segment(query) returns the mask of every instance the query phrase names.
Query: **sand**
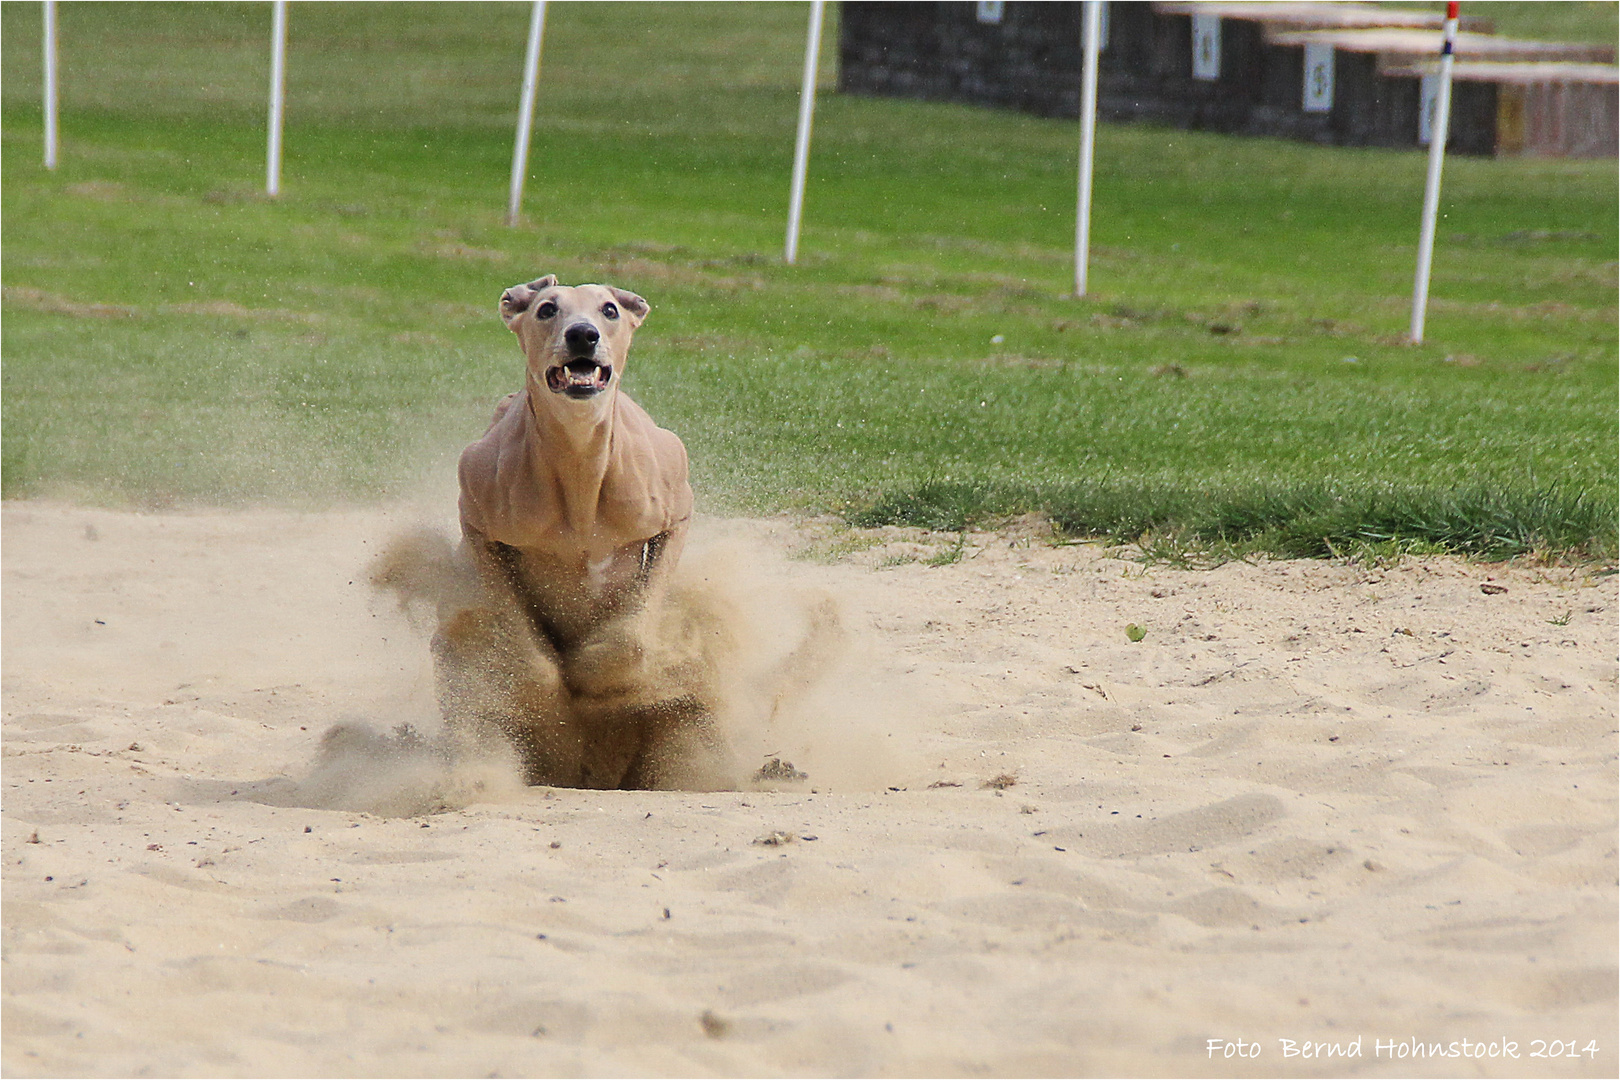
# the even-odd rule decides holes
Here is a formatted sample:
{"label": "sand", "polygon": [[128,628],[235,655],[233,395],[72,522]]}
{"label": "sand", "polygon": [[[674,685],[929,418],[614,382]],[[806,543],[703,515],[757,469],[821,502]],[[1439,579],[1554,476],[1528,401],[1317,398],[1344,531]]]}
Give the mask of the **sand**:
{"label": "sand", "polygon": [[321,737],[337,723],[434,733],[427,626],[366,586],[374,553],[421,517],[418,510],[127,512],[24,501],[3,507],[3,1067],[6,1075],[1235,1075],[1612,1076],[1616,1074],[1616,579],[1584,568],[1508,567],[1414,558],[1384,569],[1323,562],[1232,563],[1210,571],[1143,565],[1118,548],[1049,545],[1035,526],[956,538],[791,519],[701,522],[690,570],[734,592],[760,663],[793,639],[816,603],[837,605],[846,640],[820,682],[768,703],[755,683],[734,720],[744,768],[778,757],[809,776],[764,790],[620,793],[520,787],[502,767],[360,746],[321,763]]}

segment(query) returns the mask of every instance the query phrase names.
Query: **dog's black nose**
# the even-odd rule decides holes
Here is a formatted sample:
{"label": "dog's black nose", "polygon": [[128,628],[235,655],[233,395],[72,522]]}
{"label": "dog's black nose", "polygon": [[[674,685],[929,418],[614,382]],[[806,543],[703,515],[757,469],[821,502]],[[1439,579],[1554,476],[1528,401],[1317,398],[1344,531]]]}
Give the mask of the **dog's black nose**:
{"label": "dog's black nose", "polygon": [[568,327],[564,334],[565,342],[570,352],[575,354],[588,355],[594,351],[600,338],[600,332],[590,323],[581,322]]}

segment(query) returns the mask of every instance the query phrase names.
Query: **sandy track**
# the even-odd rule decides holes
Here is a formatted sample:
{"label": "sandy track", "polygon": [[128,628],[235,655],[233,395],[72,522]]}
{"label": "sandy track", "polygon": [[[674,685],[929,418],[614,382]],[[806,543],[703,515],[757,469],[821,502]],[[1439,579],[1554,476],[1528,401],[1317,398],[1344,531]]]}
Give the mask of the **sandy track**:
{"label": "sandy track", "polygon": [[[970,536],[957,563],[903,560],[948,550],[950,539],[886,530],[831,564],[781,558],[786,551],[858,547],[823,522],[706,522],[760,568],[753,593],[821,590],[837,597],[855,634],[850,653],[819,692],[803,696],[774,731],[739,734],[739,753],[753,765],[774,750],[811,774],[793,790],[657,794],[515,789],[497,773],[425,777],[384,762],[336,795],[308,779],[319,738],[334,722],[433,724],[425,634],[363,585],[368,560],[405,512],[131,514],[25,502],[4,507],[4,1070],[7,1075],[518,1074],[1296,1074],[1605,1076],[1616,1073],[1616,580],[1567,571],[1408,560],[1391,571],[1315,563],[1232,564],[1210,572],[1146,568],[1093,547],[1048,547],[1014,534]],[[391,786],[462,807],[417,817],[317,808],[355,799],[382,810]],[[1517,1058],[1400,1056],[1414,1041],[1462,1052],[1516,1044]],[[1338,1043],[1359,1058],[1286,1057],[1282,1040]],[[1259,1057],[1209,1057],[1208,1039],[1259,1044]]]}

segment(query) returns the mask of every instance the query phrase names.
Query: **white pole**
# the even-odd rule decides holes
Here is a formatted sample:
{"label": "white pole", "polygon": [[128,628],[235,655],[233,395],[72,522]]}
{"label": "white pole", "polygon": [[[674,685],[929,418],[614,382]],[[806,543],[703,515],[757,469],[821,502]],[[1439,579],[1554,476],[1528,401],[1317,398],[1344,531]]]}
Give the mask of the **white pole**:
{"label": "white pole", "polygon": [[44,7],[43,54],[44,82],[43,92],[44,126],[44,167],[48,170],[54,170],[57,165],[58,133],[57,40],[56,0],[45,0]]}
{"label": "white pole", "polygon": [[526,55],[524,80],[511,176],[507,224],[514,227],[518,224],[526,175],[533,115],[536,97],[546,5],[546,0],[534,0]]}
{"label": "white pole", "polygon": [[1447,6],[1433,122],[1430,126],[1430,143],[1422,222],[1411,319],[1410,340],[1412,344],[1421,344],[1423,340],[1441,177],[1446,143],[1449,135],[1449,119],[1455,39],[1458,22],[1458,3],[1452,0]]}
{"label": "white pole", "polygon": [[1088,0],[1083,6],[1083,36],[1084,58],[1080,114],[1081,126],[1076,247],[1075,291],[1076,297],[1085,297],[1087,293],[1096,104],[1101,15],[1101,0]]}
{"label": "white pole", "polygon": [[815,91],[824,5],[824,0],[812,0],[811,6],[792,180],[789,220],[786,239],[785,260],[789,265],[796,262],[815,97]]}
{"label": "white pole", "polygon": [[287,0],[275,0],[273,7],[272,55],[269,104],[267,166],[267,194],[273,197],[279,195],[281,169]]}

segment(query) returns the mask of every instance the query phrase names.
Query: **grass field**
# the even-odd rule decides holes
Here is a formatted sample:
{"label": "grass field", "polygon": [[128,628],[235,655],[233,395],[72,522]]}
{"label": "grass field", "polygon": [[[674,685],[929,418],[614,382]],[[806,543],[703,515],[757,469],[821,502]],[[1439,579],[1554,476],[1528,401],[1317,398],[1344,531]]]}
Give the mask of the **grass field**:
{"label": "grass field", "polygon": [[[1322,554],[1353,544],[1433,545],[1494,556],[1534,550],[1611,558],[1616,547],[1616,163],[1448,160],[1427,344],[1405,345],[1424,157],[1115,125],[1099,130],[1090,299],[1071,299],[1075,124],[962,107],[836,96],[834,29],[826,46],[800,265],[780,263],[805,19],[803,4],[552,4],[524,225],[502,224],[528,5],[309,4],[291,8],[284,194],[262,196],[270,5],[63,5],[63,164],[52,174],[40,168],[39,4],[6,3],[3,19],[4,493],[160,504],[380,500],[410,491],[480,432],[497,397],[521,384],[521,356],[494,312],[502,288],[545,272],[632,287],[654,304],[627,375],[631,393],[688,442],[702,510],[833,509],[859,522],[908,521],[953,528],[974,517],[1045,508],[1069,531]],[[1614,30],[1616,5],[1556,5],[1563,23]]]}
{"label": "grass field", "polygon": [[[1524,39],[1598,43],[1613,46],[1616,40],[1615,5],[1611,0],[1579,0],[1579,2],[1535,0],[1489,0],[1470,4],[1461,9],[1467,15],[1484,17],[1492,22],[1498,35]],[[1399,0],[1380,0],[1388,6],[1436,10],[1444,10],[1445,2],[1404,3]]]}

